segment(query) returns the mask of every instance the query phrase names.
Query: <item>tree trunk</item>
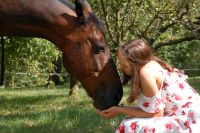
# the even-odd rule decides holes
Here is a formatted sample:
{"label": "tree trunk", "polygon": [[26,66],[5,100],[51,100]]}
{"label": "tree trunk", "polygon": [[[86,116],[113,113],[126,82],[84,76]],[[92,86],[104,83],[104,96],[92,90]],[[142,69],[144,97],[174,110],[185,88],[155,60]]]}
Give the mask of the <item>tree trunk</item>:
{"label": "tree trunk", "polygon": [[4,56],[4,39],[5,38],[1,37],[1,68],[0,81],[0,86],[3,86],[5,82],[4,83],[5,77],[5,69]]}
{"label": "tree trunk", "polygon": [[59,55],[58,59],[53,62],[54,67],[54,71],[49,77],[49,81],[53,81],[55,84],[56,85],[61,85],[61,80],[60,82],[59,74],[61,73],[62,69],[62,64],[61,66],[62,63],[61,58]]}

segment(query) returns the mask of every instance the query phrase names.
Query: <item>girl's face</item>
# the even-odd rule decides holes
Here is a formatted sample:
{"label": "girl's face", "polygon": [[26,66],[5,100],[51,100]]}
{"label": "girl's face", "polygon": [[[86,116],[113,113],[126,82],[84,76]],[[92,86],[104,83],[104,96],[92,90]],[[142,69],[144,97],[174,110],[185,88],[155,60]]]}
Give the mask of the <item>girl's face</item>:
{"label": "girl's face", "polygon": [[131,68],[130,64],[125,56],[121,51],[120,49],[118,52],[118,58],[119,62],[118,67],[119,70],[124,72],[128,75],[131,75]]}

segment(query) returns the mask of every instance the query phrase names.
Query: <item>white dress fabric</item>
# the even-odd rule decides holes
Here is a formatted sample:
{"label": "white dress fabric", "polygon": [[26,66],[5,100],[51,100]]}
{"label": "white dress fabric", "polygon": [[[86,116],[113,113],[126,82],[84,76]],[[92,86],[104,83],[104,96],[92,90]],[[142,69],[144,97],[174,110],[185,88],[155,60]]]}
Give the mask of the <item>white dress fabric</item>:
{"label": "white dress fabric", "polygon": [[146,112],[150,113],[154,113],[164,109],[164,117],[142,118],[132,118],[124,119],[121,123],[115,133],[200,133],[200,97],[198,93],[188,84],[186,80],[187,76],[184,75],[177,72],[168,72],[167,70],[163,72],[163,78],[162,85],[159,91],[155,96],[151,97],[147,97],[142,94],[138,97],[137,102],[138,107]]}

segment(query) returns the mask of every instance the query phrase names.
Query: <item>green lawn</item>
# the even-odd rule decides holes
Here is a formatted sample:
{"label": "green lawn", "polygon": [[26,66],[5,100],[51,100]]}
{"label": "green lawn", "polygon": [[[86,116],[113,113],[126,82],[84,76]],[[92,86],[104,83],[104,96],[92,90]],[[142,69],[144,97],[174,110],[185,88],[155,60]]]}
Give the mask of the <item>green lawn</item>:
{"label": "green lawn", "polygon": [[[95,110],[92,105],[92,101],[87,95],[83,89],[80,89],[78,96],[74,97],[68,97],[69,89],[63,88],[61,87],[52,89],[42,88],[35,88],[13,89],[8,88],[0,89],[0,133],[71,133],[110,133],[115,131],[118,126],[120,122],[125,116],[119,116],[114,119],[107,120],[95,114]],[[195,78],[197,79],[190,78],[189,81],[200,93],[200,78]],[[122,100],[123,104],[127,96],[128,89],[129,88],[125,87],[125,95]]]}
{"label": "green lawn", "polygon": [[199,92],[200,92],[200,76],[198,77],[190,77],[188,80],[189,82],[192,86],[193,87]]}
{"label": "green lawn", "polygon": [[122,115],[116,118],[111,120],[104,119],[96,114],[92,104],[91,99],[87,95],[83,89],[80,89],[78,97],[74,97],[70,98],[68,95],[70,89],[57,88],[59,89],[54,89],[38,88],[14,90],[6,88],[0,90],[0,133],[71,133],[106,133],[115,131],[119,123],[122,119]]}

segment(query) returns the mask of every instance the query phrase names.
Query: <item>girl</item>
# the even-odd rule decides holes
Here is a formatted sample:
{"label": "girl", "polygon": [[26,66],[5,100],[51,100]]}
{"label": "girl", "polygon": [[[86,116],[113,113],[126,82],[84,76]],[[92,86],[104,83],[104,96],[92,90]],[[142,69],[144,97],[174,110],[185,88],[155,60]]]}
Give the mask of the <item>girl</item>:
{"label": "girl", "polygon": [[124,114],[129,116],[129,118],[123,120],[117,129],[116,133],[180,133],[195,133],[199,132],[200,122],[200,97],[198,93],[188,84],[186,80],[186,76],[182,74],[176,69],[176,70],[156,56],[153,53],[151,48],[145,40],[142,39],[132,40],[119,48],[118,53],[119,67],[123,72],[131,77],[132,84],[131,93],[129,98],[129,102],[136,102],[138,106],[132,107],[126,107],[114,106],[106,110],[96,112],[104,118],[112,118],[119,114]]}

